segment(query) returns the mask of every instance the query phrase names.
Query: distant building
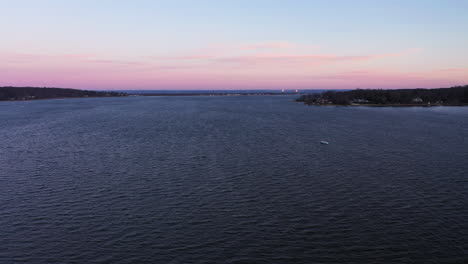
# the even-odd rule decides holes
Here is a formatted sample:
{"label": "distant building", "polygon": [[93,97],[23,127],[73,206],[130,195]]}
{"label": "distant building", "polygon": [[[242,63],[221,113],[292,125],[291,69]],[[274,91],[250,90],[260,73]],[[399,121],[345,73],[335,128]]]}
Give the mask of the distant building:
{"label": "distant building", "polygon": [[350,102],[352,103],[358,103],[356,104],[365,103],[369,103],[369,101],[365,99],[355,99]]}
{"label": "distant building", "polygon": [[412,102],[415,103],[423,103],[424,102],[422,98],[421,97],[417,97],[413,99]]}

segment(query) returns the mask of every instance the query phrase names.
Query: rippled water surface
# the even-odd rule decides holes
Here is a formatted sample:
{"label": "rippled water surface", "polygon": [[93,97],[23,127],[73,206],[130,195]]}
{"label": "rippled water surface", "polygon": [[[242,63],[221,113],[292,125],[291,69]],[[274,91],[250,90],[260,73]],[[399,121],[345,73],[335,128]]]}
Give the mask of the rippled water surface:
{"label": "rippled water surface", "polygon": [[[468,108],[450,107],[418,108],[311,107],[293,102],[294,96],[226,96],[222,97],[144,97],[52,100],[21,102],[0,102],[0,263],[468,263]],[[330,141],[329,145],[318,144],[322,140]]]}

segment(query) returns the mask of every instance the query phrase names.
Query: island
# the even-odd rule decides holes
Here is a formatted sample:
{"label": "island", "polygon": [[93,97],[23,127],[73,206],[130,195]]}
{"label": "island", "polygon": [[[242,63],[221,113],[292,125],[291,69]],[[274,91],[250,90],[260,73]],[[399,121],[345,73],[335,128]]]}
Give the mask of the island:
{"label": "island", "polygon": [[425,89],[359,89],[347,91],[328,91],[320,93],[303,95],[296,99],[297,102],[302,102],[308,105],[332,105],[355,106],[443,106],[468,106],[468,85],[463,86],[457,86],[449,88]]}
{"label": "island", "polygon": [[73,89],[61,88],[50,88],[42,87],[44,88],[34,87],[14,87],[8,86],[6,87],[0,87],[0,101],[20,101],[31,100],[48,99],[71,98],[99,97],[113,97],[128,96],[128,94],[119,92],[103,91],[94,91]]}

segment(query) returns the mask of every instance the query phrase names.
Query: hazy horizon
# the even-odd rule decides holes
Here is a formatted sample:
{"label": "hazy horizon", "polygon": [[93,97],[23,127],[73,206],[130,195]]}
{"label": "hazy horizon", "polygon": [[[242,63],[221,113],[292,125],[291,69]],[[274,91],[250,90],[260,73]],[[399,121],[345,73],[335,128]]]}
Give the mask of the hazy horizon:
{"label": "hazy horizon", "polygon": [[36,88],[49,88],[72,89],[94,91],[120,91],[124,92],[129,91],[160,91],[164,92],[175,91],[188,91],[186,92],[195,91],[216,91],[223,92],[250,91],[266,91],[289,92],[314,91],[344,91],[360,89],[365,90],[393,90],[416,89],[431,89],[450,88],[460,86],[467,86],[466,85],[456,85],[449,87],[435,87],[427,88],[429,87],[399,88],[387,88],[383,87],[379,88],[367,88],[363,87],[349,88],[307,88],[301,89],[287,88],[283,89],[279,88],[254,88],[250,89],[246,88],[234,89],[224,89],[220,88],[206,89],[200,88],[182,89],[167,89],[161,88],[133,89],[129,88],[113,89],[111,88],[107,89],[85,88],[62,87],[40,86],[0,86],[0,87],[13,87]]}

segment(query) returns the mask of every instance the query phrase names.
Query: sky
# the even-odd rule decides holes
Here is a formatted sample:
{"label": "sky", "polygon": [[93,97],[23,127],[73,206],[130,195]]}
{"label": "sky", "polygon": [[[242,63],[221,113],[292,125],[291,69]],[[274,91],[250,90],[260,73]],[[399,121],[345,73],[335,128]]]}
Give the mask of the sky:
{"label": "sky", "polygon": [[48,0],[0,0],[0,86],[31,86],[107,90],[154,89],[158,90],[223,89],[336,89],[371,88],[434,88],[468,84],[468,0],[352,0],[210,0],[131,0],[78,0],[74,1]]}

